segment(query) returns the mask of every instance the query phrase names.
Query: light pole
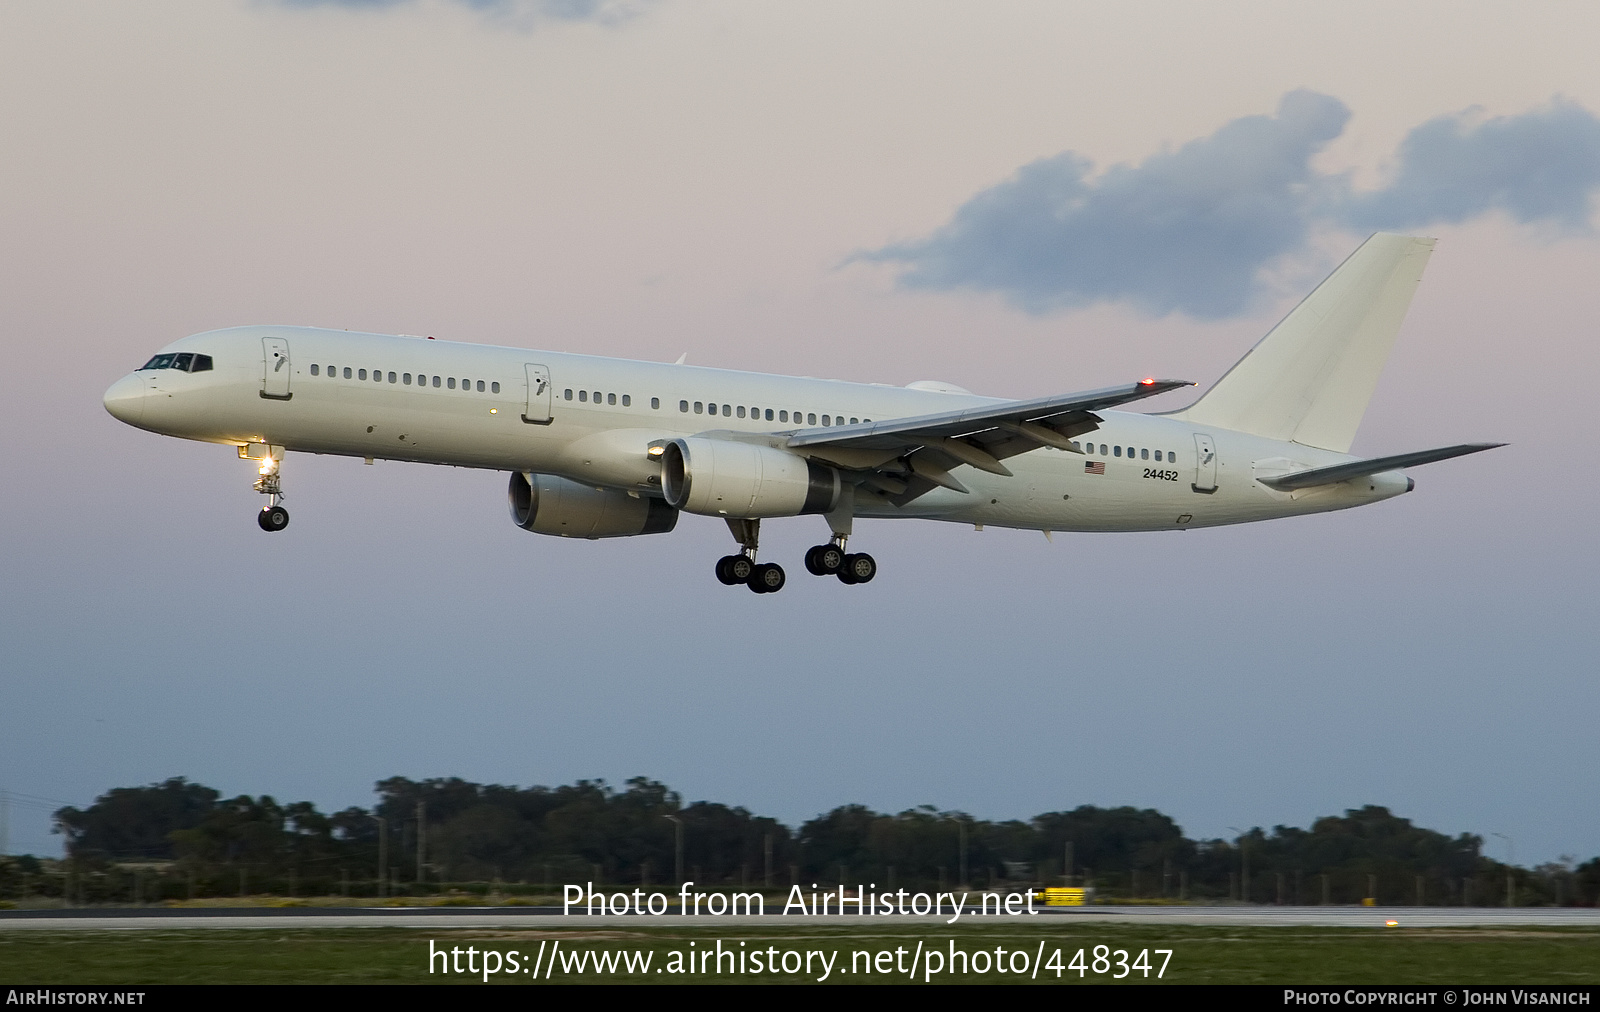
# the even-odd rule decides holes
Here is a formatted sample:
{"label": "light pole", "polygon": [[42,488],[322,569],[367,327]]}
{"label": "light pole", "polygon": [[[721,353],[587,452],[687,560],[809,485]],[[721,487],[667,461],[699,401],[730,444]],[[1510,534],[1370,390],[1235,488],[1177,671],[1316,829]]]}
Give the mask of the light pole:
{"label": "light pole", "polygon": [[1237,834],[1241,855],[1241,882],[1240,899],[1241,903],[1248,903],[1248,891],[1249,887],[1247,837],[1245,833],[1237,828],[1230,826],[1229,828]]}
{"label": "light pole", "polygon": [[387,821],[384,817],[374,815],[370,816],[377,821],[379,829],[379,848],[377,886],[378,896],[381,898],[385,896],[385,890],[387,879]]}
{"label": "light pole", "polygon": [[959,854],[959,883],[962,889],[967,888],[968,876],[968,838],[966,816],[958,816]]}
{"label": "light pole", "polygon": [[1508,846],[1507,879],[1507,899],[1506,903],[1508,907],[1514,906],[1514,842],[1511,837],[1494,831],[1491,835],[1498,837],[1507,842]]}
{"label": "light pole", "polygon": [[675,879],[681,886],[684,881],[684,851],[683,826],[680,816],[668,814],[663,817],[673,822],[675,826]]}
{"label": "light pole", "polygon": [[420,887],[424,879],[425,869],[425,848],[426,838],[425,801],[418,801],[416,807],[417,827],[417,850],[416,855],[417,863],[416,880]]}

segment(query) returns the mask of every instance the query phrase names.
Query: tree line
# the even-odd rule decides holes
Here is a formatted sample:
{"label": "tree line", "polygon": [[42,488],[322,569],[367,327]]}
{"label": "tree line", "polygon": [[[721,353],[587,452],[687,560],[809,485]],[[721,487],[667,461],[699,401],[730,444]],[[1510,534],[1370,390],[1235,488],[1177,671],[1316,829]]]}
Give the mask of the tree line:
{"label": "tree line", "polygon": [[1600,858],[1522,869],[1491,860],[1477,835],[1450,836],[1417,826],[1377,805],[1318,819],[1309,827],[1254,828],[1234,839],[1189,840],[1171,818],[1153,809],[1079,807],[1022,820],[992,821],[925,806],[893,814],[846,804],[793,828],[740,807],[707,801],[688,802],[662,783],[639,776],[619,788],[595,779],[555,787],[478,784],[453,777],[417,781],[396,776],[376,784],[377,804],[324,814],[309,802],[280,803],[270,796],[224,798],[217,790],[182,778],[108,791],[87,807],[58,809],[54,829],[65,837],[65,861],[0,857],[0,898],[44,894],[86,902],[264,894],[378,896],[495,893],[510,897],[548,895],[568,882],[663,888],[687,879],[708,886],[786,890],[791,884],[871,884],[877,887],[1002,889],[1056,885],[1091,886],[1099,898],[1131,902],[1180,900],[1299,904],[1363,902],[1457,905],[1600,903]]}

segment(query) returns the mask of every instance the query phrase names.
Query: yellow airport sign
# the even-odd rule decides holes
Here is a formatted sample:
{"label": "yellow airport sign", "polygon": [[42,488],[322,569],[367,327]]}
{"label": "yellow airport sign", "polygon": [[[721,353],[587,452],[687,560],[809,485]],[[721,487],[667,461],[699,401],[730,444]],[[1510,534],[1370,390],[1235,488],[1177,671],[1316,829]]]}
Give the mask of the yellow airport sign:
{"label": "yellow airport sign", "polygon": [[1052,887],[1044,889],[1044,900],[1046,906],[1082,906],[1087,904],[1087,890],[1083,888]]}

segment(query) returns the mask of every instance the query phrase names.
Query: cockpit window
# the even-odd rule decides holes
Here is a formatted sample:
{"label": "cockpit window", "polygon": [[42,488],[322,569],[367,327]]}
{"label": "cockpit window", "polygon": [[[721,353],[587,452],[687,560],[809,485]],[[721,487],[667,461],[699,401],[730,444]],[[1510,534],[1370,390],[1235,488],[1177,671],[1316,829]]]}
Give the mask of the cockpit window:
{"label": "cockpit window", "polygon": [[213,357],[208,355],[187,352],[160,354],[155,356],[139,369],[142,370],[154,370],[171,368],[189,372],[211,371],[213,367]]}

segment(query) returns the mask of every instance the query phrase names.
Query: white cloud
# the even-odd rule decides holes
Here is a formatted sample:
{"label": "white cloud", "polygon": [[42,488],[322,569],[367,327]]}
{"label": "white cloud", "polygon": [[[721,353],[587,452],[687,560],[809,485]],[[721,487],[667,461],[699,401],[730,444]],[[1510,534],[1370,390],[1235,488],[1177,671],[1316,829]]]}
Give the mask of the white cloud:
{"label": "white cloud", "polygon": [[1377,191],[1354,193],[1345,176],[1314,170],[1313,157],[1343,132],[1350,111],[1336,98],[1301,90],[1285,94],[1275,114],[1237,118],[1210,135],[1132,165],[1118,165],[1093,178],[1090,161],[1069,151],[1025,165],[1011,178],[977,194],[956,210],[950,222],[924,239],[889,245],[854,258],[904,265],[899,284],[909,288],[991,291],[1031,314],[1106,302],[1126,302],[1153,316],[1177,312],[1205,320],[1249,312],[1270,268],[1302,250],[1316,225],[1331,223],[1364,231],[1415,228],[1433,223],[1459,222],[1499,209],[1521,222],[1553,224],[1567,230],[1587,230],[1591,196],[1600,182],[1600,120],[1579,105],[1559,100],[1531,113],[1480,121],[1468,114],[1439,117],[1413,129],[1401,144],[1393,182]]}

